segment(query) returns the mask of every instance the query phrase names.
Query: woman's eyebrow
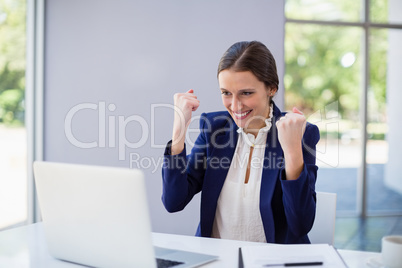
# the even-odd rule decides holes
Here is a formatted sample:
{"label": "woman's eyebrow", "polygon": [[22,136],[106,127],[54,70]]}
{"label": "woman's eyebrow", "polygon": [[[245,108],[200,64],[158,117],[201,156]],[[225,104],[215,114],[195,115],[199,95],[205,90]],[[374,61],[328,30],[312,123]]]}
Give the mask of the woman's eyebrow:
{"label": "woman's eyebrow", "polygon": [[[246,88],[248,89],[243,89],[237,91],[239,92],[243,92],[254,91],[254,89],[252,88]],[[231,91],[224,88],[220,88],[221,91]]]}

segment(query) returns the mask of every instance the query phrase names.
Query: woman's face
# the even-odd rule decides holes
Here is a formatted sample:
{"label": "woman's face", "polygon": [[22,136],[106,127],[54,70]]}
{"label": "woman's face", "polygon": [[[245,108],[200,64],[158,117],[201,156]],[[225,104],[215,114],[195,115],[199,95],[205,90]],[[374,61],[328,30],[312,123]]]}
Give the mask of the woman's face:
{"label": "woman's face", "polygon": [[226,108],[236,123],[238,127],[243,128],[246,133],[257,134],[259,129],[265,126],[265,119],[268,118],[270,110],[269,99],[276,91],[276,89],[268,89],[263,82],[259,81],[255,75],[251,71],[236,72],[230,69],[226,69],[219,73],[218,78],[221,91],[223,104]]}

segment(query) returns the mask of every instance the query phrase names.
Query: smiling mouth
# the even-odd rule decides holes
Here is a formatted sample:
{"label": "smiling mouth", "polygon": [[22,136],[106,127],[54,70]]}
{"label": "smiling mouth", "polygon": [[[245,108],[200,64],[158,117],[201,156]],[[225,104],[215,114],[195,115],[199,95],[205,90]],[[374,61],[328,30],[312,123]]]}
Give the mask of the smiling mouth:
{"label": "smiling mouth", "polygon": [[247,111],[242,113],[239,113],[233,112],[233,116],[234,115],[236,119],[243,119],[247,117],[248,115],[249,114],[250,114],[252,110]]}

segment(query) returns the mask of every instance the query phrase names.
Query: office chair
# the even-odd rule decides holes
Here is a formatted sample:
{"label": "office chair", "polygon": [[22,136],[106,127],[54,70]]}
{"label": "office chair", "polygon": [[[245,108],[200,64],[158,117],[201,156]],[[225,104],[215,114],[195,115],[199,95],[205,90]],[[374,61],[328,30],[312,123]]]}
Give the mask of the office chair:
{"label": "office chair", "polygon": [[314,223],[312,228],[308,234],[308,236],[312,244],[316,244],[323,243],[332,245],[334,240],[335,223],[336,213],[336,193],[316,192],[317,201],[316,206],[316,214]]}

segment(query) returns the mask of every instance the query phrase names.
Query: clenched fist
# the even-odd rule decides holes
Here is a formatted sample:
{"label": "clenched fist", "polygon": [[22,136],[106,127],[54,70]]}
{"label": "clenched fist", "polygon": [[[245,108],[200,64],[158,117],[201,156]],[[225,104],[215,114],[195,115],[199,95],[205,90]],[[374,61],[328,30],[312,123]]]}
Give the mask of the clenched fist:
{"label": "clenched fist", "polygon": [[197,110],[200,104],[200,103],[195,94],[193,89],[191,89],[185,93],[176,93],[174,96],[174,102],[175,110],[173,127],[172,144],[172,149],[171,147],[172,154],[177,154],[181,152],[184,148],[185,135],[188,127],[191,121],[192,112]]}
{"label": "clenched fist", "polygon": [[306,119],[301,111],[294,107],[292,112],[287,113],[287,114],[279,119],[276,123],[277,128],[278,132],[278,139],[284,152],[285,162],[286,179],[290,180],[297,179],[301,172],[304,164],[302,152],[302,139],[305,131],[306,125]]}

